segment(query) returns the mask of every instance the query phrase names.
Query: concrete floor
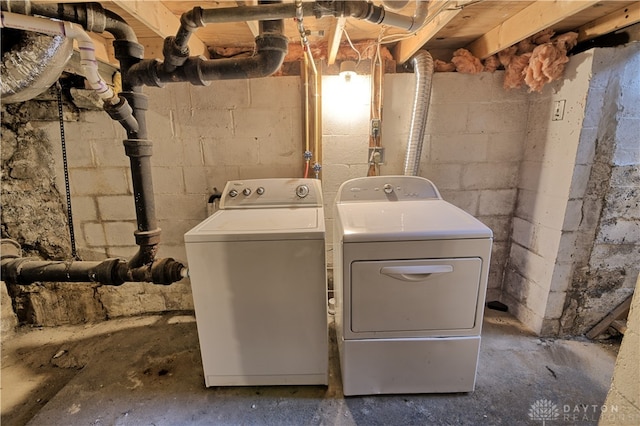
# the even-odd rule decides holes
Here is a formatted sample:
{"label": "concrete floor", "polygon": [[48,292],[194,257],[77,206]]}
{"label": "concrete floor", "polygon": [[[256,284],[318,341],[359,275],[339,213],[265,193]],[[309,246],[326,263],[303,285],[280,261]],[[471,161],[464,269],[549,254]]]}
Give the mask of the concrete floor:
{"label": "concrete floor", "polygon": [[520,323],[508,314],[487,310],[475,392],[466,394],[399,395],[355,397],[342,396],[334,329],[331,325],[330,382],[328,387],[316,386],[205,388],[194,318],[189,315],[171,314],[113,320],[92,325],[23,330],[2,344],[2,425],[239,425],[267,424],[278,425],[495,425],[544,424],[528,416],[535,401],[550,400],[561,415],[550,424],[595,424],[610,384],[617,347],[579,340],[554,340],[537,338],[525,330]]}

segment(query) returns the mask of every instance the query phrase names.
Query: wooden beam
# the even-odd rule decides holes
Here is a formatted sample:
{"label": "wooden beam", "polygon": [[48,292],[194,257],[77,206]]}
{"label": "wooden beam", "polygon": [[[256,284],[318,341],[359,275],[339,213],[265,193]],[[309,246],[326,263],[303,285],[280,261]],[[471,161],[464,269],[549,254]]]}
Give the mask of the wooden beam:
{"label": "wooden beam", "polygon": [[557,0],[551,1],[539,0],[508,19],[468,45],[467,49],[476,57],[484,59],[510,46],[575,14],[599,2],[596,0],[583,1],[579,0]]}
{"label": "wooden beam", "polygon": [[612,13],[597,19],[582,26],[578,30],[578,41],[580,42],[594,38],[614,31],[621,28],[640,22],[640,2],[636,2]]}
{"label": "wooden beam", "polygon": [[456,16],[462,11],[464,5],[470,1],[463,1],[453,2],[446,0],[432,0],[429,7],[431,11],[427,19],[428,23],[410,38],[400,41],[393,51],[393,55],[398,64],[402,64],[408,60],[426,43],[430,40]]}
{"label": "wooden beam", "polygon": [[625,300],[608,314],[589,331],[586,335],[589,339],[594,339],[605,331],[606,331],[613,321],[620,319],[622,317],[627,316],[630,309],[632,299],[632,295],[629,295]]}
{"label": "wooden beam", "polygon": [[340,17],[336,19],[335,25],[330,28],[327,45],[328,49],[328,58],[327,56],[328,65],[335,63],[336,57],[339,49],[340,43],[344,30],[346,22],[346,17]]}
{"label": "wooden beam", "polygon": [[[113,0],[112,3],[116,5],[128,13],[135,19],[160,37],[164,38],[171,35],[175,35],[180,25],[180,19],[159,1],[129,0]],[[190,55],[203,55],[209,57],[206,45],[194,35],[189,40]]]}

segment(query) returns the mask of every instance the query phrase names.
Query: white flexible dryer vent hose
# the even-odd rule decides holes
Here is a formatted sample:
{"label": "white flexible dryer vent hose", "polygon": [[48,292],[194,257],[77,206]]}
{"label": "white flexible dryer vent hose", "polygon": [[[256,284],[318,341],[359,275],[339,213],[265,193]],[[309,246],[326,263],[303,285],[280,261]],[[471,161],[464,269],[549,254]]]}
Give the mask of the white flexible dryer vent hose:
{"label": "white flexible dryer vent hose", "polygon": [[95,90],[99,97],[105,101],[114,104],[118,103],[119,99],[98,73],[98,65],[95,56],[95,50],[93,41],[80,25],[69,22],[59,21],[7,12],[1,12],[0,29],[5,27],[53,35],[60,35],[77,40],[81,61],[81,66],[83,75],[86,79],[91,89]]}

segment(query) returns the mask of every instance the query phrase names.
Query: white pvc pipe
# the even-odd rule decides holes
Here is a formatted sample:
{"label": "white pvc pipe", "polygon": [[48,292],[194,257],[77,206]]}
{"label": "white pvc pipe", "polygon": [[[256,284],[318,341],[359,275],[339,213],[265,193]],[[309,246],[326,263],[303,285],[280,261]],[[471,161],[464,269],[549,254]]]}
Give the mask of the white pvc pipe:
{"label": "white pvc pipe", "polygon": [[99,97],[105,101],[115,104],[119,102],[118,98],[104,80],[98,73],[98,65],[95,55],[95,50],[93,41],[81,26],[70,22],[53,20],[42,18],[29,16],[7,12],[1,12],[0,28],[11,28],[54,35],[61,35],[77,40],[81,60],[80,63],[83,75],[86,79],[91,89],[95,90]]}

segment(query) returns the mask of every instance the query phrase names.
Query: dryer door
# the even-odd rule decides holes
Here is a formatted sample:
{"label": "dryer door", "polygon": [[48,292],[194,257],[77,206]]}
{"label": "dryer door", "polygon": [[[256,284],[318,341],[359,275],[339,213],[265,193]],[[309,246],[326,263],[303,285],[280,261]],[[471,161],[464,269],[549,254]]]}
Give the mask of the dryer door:
{"label": "dryer door", "polygon": [[473,329],[475,322],[482,262],[480,258],[451,258],[399,261],[356,261],[351,264],[351,332],[390,332],[435,330]]}

